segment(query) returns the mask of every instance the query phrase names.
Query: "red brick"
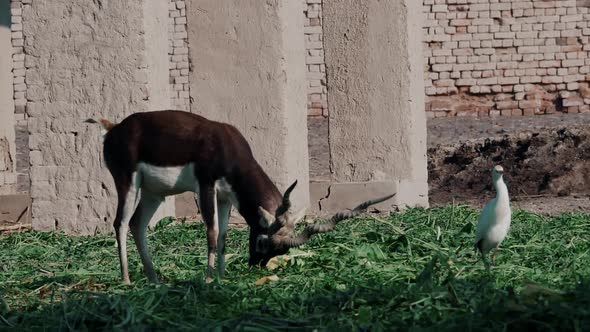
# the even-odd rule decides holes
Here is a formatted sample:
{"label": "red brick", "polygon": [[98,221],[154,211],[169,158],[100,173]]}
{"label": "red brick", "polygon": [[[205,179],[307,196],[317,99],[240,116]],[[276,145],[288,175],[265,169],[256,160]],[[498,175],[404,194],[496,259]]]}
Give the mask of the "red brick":
{"label": "red brick", "polygon": [[496,102],[496,108],[500,110],[507,110],[514,109],[518,108],[518,102],[516,101],[503,101],[501,102]]}
{"label": "red brick", "polygon": [[450,111],[453,107],[452,102],[449,100],[442,100],[438,99],[440,100],[433,100],[431,103],[431,110],[436,112],[439,111]]}
{"label": "red brick", "polygon": [[308,111],[308,116],[322,116],[322,109],[320,108],[309,108]]}
{"label": "red brick", "polygon": [[487,110],[482,110],[478,111],[478,116],[481,117],[489,116],[490,115],[490,111],[489,109]]}
{"label": "red brick", "polygon": [[579,90],[579,92],[582,98],[586,99],[590,99],[590,88],[586,86],[580,85]]}
{"label": "red brick", "polygon": [[535,115],[535,113],[536,109],[524,109],[523,111],[523,115],[526,116],[531,116]]}
{"label": "red brick", "polygon": [[519,107],[523,109],[536,109],[541,107],[542,106],[542,102],[539,100],[524,100],[519,102]]}

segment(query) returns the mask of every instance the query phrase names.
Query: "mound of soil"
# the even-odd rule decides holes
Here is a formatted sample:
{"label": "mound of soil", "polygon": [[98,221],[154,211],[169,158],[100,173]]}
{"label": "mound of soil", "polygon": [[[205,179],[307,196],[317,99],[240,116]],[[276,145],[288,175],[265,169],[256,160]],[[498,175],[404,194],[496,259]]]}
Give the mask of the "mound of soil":
{"label": "mound of soil", "polygon": [[582,126],[530,132],[508,134],[501,137],[470,140],[456,144],[440,145],[428,149],[428,165],[431,203],[447,203],[456,200],[485,200],[492,196],[491,169],[497,163],[505,168],[505,179],[512,197],[528,197],[538,195],[548,195],[565,196],[573,194],[590,194],[590,127]]}

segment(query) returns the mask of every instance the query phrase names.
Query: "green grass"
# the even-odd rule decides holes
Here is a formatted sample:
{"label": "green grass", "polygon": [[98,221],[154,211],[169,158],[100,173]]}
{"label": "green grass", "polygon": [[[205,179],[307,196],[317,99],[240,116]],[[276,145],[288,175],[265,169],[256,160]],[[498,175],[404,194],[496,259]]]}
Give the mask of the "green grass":
{"label": "green grass", "polygon": [[[588,214],[568,214],[550,218],[519,211],[514,214],[512,228],[499,253],[496,263],[488,273],[473,251],[472,243],[477,212],[462,206],[428,209],[415,209],[383,219],[358,219],[342,223],[335,232],[319,236],[300,249],[291,251],[291,260],[272,271],[247,266],[247,231],[229,230],[226,278],[220,283],[204,284],[206,251],[204,227],[199,223],[168,225],[164,221],[149,235],[150,249],[164,284],[157,286],[147,285],[133,242],[129,241],[130,271],[133,284],[125,287],[120,283],[114,236],[75,237],[54,233],[28,232],[0,237],[0,330],[241,330],[245,331],[302,330],[358,331],[363,330],[422,330],[453,331],[458,329],[477,331],[525,330],[586,330],[590,328],[590,253],[590,227]],[[260,286],[254,285],[257,278],[277,274],[280,279]]]}

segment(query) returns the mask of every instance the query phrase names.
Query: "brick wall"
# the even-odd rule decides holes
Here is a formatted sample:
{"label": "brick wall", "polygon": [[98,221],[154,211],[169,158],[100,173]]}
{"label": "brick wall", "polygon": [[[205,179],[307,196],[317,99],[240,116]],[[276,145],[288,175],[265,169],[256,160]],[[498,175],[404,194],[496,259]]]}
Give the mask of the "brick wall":
{"label": "brick wall", "polygon": [[324,58],[322,30],[322,0],[304,0],[305,27],[304,28],[305,37],[306,57],[308,84],[308,116],[328,116],[326,78]]}
{"label": "brick wall", "polygon": [[12,39],[16,34],[11,28],[11,19],[10,17],[11,5],[10,1],[5,0],[0,2],[0,11],[3,13],[0,16],[0,76],[2,79],[0,82],[0,195],[14,193],[16,185],[16,178],[14,166],[15,155],[14,146],[14,113],[13,92],[14,88],[13,81],[9,79],[12,75],[12,48],[10,47]]}
{"label": "brick wall", "polygon": [[559,112],[575,113],[590,111],[590,91],[587,86],[590,79],[590,24],[589,0],[424,0],[425,22],[424,27],[425,55],[427,63],[426,76],[427,111],[430,117],[448,116],[519,115],[529,115]]}
{"label": "brick wall", "polygon": [[15,118],[16,150],[16,171],[17,179],[13,179],[17,186],[17,192],[24,192],[29,191],[30,187],[29,168],[29,134],[27,124],[27,116],[25,111],[25,107],[27,102],[27,85],[25,78],[26,67],[31,65],[25,61],[22,15],[23,7],[28,8],[33,0],[11,0],[11,26],[12,36],[13,82],[13,91]]}
{"label": "brick wall", "polygon": [[32,0],[13,0],[11,3],[11,16],[12,22],[11,26],[12,34],[13,56],[13,74],[15,113],[20,114],[24,114],[26,103],[25,63],[24,44],[22,18],[22,6],[24,5],[28,6]]}
{"label": "brick wall", "polygon": [[170,80],[171,102],[173,108],[186,111],[190,111],[190,96],[188,74],[189,76],[189,62],[188,51],[189,53],[187,28],[186,7],[184,0],[169,0],[169,22],[168,26],[169,38],[169,52],[168,50],[170,65]]}

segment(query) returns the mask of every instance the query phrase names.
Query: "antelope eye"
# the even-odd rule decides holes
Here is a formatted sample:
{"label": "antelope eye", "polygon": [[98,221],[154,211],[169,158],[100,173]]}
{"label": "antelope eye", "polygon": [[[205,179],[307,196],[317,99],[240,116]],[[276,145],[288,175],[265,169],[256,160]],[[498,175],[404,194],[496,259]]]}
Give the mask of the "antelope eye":
{"label": "antelope eye", "polygon": [[267,235],[260,235],[257,237],[256,244],[256,251],[262,253],[264,253],[268,252],[269,248],[269,239]]}

